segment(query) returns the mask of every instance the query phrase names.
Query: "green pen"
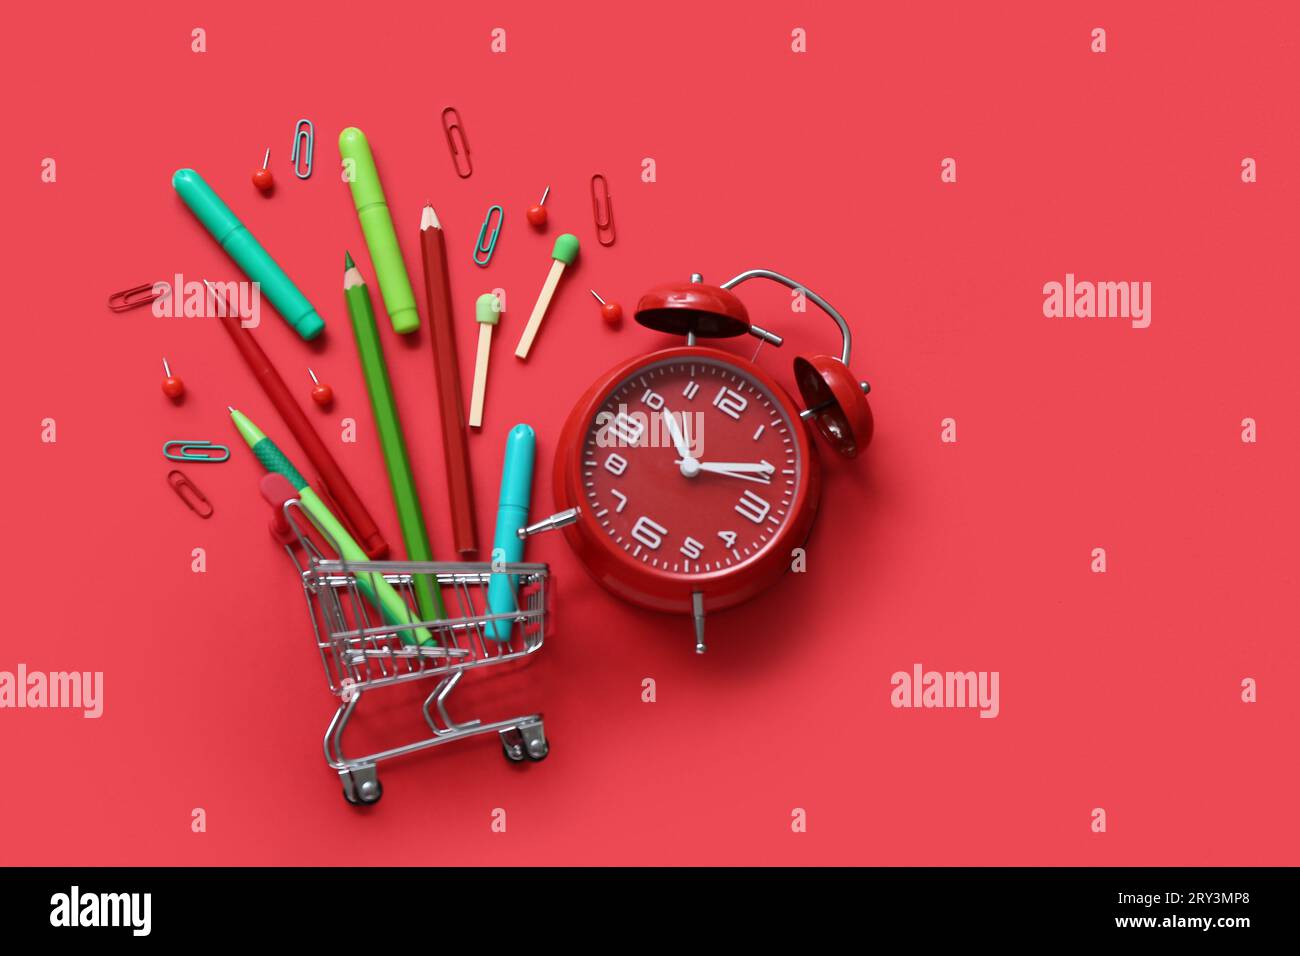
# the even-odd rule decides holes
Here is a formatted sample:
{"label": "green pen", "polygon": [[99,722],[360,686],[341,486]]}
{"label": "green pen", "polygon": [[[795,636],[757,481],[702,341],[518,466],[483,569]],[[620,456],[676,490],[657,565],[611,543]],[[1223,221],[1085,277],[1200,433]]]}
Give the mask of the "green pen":
{"label": "green pen", "polygon": [[[357,344],[357,348],[387,471],[408,560],[425,562],[432,561],[431,549],[379,335],[367,286],[349,254],[345,253],[344,293]],[[429,575],[421,574],[412,578],[421,613],[425,619],[440,619],[446,616],[440,590]]]}
{"label": "green pen", "polygon": [[342,131],[339,138],[340,153],[350,178],[351,192],[378,282],[383,302],[394,330],[401,335],[417,331],[420,323],[415,298],[371,150],[365,135],[360,129],[349,127]]}
{"label": "green pen", "polygon": [[[310,487],[306,480],[279,448],[249,419],[230,406],[230,415],[237,429],[255,456],[267,471],[284,475],[296,489],[302,506],[337,547],[341,558],[346,562],[361,563],[371,560]],[[390,625],[414,624],[415,620],[402,596],[378,573],[355,575],[359,589]],[[403,643],[433,644],[433,638],[427,628],[417,626],[408,631],[399,632]]]}
{"label": "green pen", "polygon": [[176,192],[211,235],[260,289],[277,311],[304,340],[315,339],[324,330],[324,323],[313,307],[270,255],[212,188],[193,169],[180,169],[173,174],[172,184]]}

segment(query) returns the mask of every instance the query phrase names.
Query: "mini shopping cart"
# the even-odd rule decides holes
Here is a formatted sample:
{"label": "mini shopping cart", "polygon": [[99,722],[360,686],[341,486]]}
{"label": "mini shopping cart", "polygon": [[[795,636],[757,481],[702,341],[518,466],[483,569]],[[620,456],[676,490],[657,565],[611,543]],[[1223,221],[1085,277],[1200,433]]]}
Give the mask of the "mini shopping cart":
{"label": "mini shopping cart", "polygon": [[[508,761],[543,760],[549,751],[541,712],[490,722],[453,720],[447,709],[448,699],[467,671],[520,661],[542,649],[548,617],[546,565],[414,562],[350,562],[326,557],[318,542],[329,541],[311,521],[295,497],[282,503],[284,524],[275,532],[298,569],[330,691],[341,700],[322,741],[327,764],[341,776],[344,798],[353,805],[374,804],[383,794],[376,767],[382,761],[481,734],[498,733]],[[431,735],[407,744],[360,756],[344,756],[343,736],[363,697],[380,689],[423,680],[436,681],[421,707]],[[413,621],[400,626],[385,623],[357,586],[372,580],[380,574],[405,601]],[[435,575],[449,614],[442,620],[419,620],[413,583],[417,575]],[[510,579],[516,611],[493,614],[488,607],[489,581],[504,575]],[[405,643],[415,626],[429,629],[431,644]],[[504,640],[488,634],[496,628]]]}

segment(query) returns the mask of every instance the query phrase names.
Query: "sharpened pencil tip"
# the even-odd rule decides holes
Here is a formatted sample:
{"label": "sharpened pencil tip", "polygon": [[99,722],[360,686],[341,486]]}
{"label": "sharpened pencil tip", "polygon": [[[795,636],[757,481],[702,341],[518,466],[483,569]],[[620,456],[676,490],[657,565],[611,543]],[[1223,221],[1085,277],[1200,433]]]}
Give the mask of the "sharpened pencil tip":
{"label": "sharpened pencil tip", "polygon": [[228,405],[228,411],[233,414],[236,411],[234,407]]}
{"label": "sharpened pencil tip", "polygon": [[355,267],[354,261],[352,259],[349,252],[345,251],[345,269],[351,269]]}

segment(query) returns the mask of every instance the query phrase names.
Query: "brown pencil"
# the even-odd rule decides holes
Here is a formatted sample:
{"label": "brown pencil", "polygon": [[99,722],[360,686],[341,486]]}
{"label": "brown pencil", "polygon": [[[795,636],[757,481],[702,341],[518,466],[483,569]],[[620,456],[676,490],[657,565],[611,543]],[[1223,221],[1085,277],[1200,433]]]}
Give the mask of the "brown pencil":
{"label": "brown pencil", "polygon": [[472,485],[459,368],[457,357],[444,235],[432,205],[426,204],[421,215],[421,244],[434,365],[449,493],[454,548],[461,556],[475,556],[478,550]]}

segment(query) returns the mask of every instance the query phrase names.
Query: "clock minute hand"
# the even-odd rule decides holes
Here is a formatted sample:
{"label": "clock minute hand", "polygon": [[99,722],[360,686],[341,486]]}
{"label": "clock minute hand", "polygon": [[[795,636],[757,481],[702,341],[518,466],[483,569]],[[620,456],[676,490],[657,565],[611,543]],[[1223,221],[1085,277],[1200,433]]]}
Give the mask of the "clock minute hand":
{"label": "clock minute hand", "polygon": [[770,476],[775,470],[774,466],[765,461],[757,464],[749,463],[709,463],[699,462],[693,463],[695,472],[706,472],[762,484],[771,484]]}
{"label": "clock minute hand", "polygon": [[700,462],[700,469],[707,472],[720,473],[773,473],[775,469],[773,465],[765,460],[758,463],[722,463]]}

